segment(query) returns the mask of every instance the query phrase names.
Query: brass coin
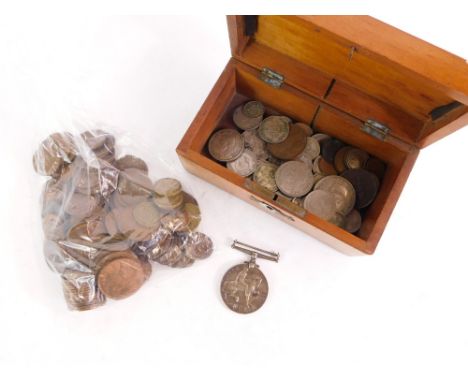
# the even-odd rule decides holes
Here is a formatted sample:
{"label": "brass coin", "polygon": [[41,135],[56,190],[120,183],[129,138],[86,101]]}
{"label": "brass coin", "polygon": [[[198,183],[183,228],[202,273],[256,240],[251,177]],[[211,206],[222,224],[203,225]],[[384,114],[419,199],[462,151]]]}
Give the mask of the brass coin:
{"label": "brass coin", "polygon": [[276,172],[275,175],[276,184],[281,192],[291,197],[300,197],[308,193],[312,188],[314,181],[313,175],[305,163],[297,161],[290,161],[281,165]]}
{"label": "brass coin", "polygon": [[345,217],[343,227],[345,230],[351,233],[355,233],[356,232],[360,229],[362,221],[362,218],[359,212],[359,211],[354,209]]}
{"label": "brass coin", "polygon": [[355,169],[364,168],[369,157],[368,153],[362,150],[355,148],[351,148],[346,154],[345,159],[345,163],[348,169]]}
{"label": "brass coin", "polygon": [[347,169],[346,163],[345,162],[345,158],[349,150],[353,149],[352,148],[351,146],[345,146],[338,150],[338,151],[335,156],[334,161],[334,165],[336,170],[338,174],[340,174]]}
{"label": "brass coin", "polygon": [[251,265],[244,263],[235,266],[229,269],[224,276],[221,283],[221,296],[228,308],[235,312],[244,314],[251,313],[259,309],[266,301],[268,294],[268,283],[264,275],[256,265]]}
{"label": "brass coin", "polygon": [[159,227],[160,221],[160,214],[157,208],[154,203],[147,201],[149,202],[144,202],[137,205],[133,208],[133,216],[136,222],[142,226],[148,228],[155,229]]}
{"label": "brass coin", "polygon": [[266,149],[266,145],[264,141],[258,137],[256,130],[250,130],[248,131],[244,131],[242,134],[244,141],[245,148],[252,150],[256,155],[258,160],[266,160],[269,154]]}
{"label": "brass coin", "polygon": [[336,212],[346,216],[353,208],[355,204],[356,198],[355,191],[352,185],[349,181],[342,177],[334,175],[330,175],[332,176],[327,176],[317,182],[314,187],[314,190],[323,190],[331,193],[334,195],[336,204]]}
{"label": "brass coin", "polygon": [[278,168],[276,165],[271,163],[262,161],[259,165],[253,176],[253,180],[260,185],[270,191],[274,192],[278,189],[275,178],[275,174]]}
{"label": "brass coin", "polygon": [[366,170],[362,169],[348,169],[340,175],[347,179],[353,186],[355,190],[356,194],[356,208],[359,209],[369,206],[374,200],[377,194],[379,187],[380,183],[376,175]]}
{"label": "brass coin", "polygon": [[307,137],[303,130],[295,125],[290,125],[289,133],[285,140],[279,143],[268,143],[267,148],[270,153],[277,158],[284,160],[292,160],[296,157],[303,152],[307,144]]}
{"label": "brass coin", "polygon": [[314,190],[308,194],[304,200],[304,208],[309,212],[328,222],[333,222],[336,218],[336,203],[334,195],[332,193],[322,190]]}
{"label": "brass coin", "polygon": [[208,145],[208,150],[211,156],[215,159],[219,161],[224,162],[232,161],[239,157],[244,150],[244,141],[242,135],[238,133],[235,129],[227,128],[222,128],[214,133],[209,140]]}
{"label": "brass coin", "polygon": [[141,171],[147,175],[148,173],[148,167],[145,161],[135,156],[131,155],[125,155],[117,160],[115,164],[115,165],[118,169],[122,171],[131,168],[137,169]]}
{"label": "brass coin", "polygon": [[253,151],[249,149],[245,149],[239,157],[233,161],[227,163],[227,168],[241,176],[245,177],[249,176],[254,173],[258,166],[258,160],[256,155]]}
{"label": "brass coin", "polygon": [[287,120],[281,116],[271,116],[264,119],[261,123],[258,131],[259,137],[263,140],[268,143],[279,143],[285,141],[289,134],[289,124]]}
{"label": "brass coin", "polygon": [[105,263],[103,267],[98,271],[97,277],[98,287],[106,297],[113,299],[123,299],[135,293],[142,286],[146,279],[146,275],[141,263],[136,259],[122,257]]}
{"label": "brass coin", "polygon": [[263,117],[264,112],[265,110],[264,106],[261,102],[257,101],[253,100],[255,101],[250,101],[245,104],[244,105],[242,110],[245,115],[250,118],[254,118]]}
{"label": "brass coin", "polygon": [[313,131],[310,125],[300,122],[296,122],[294,125],[297,127],[301,128],[306,135],[307,137],[311,137],[313,135]]}
{"label": "brass coin", "polygon": [[237,127],[238,127],[243,130],[249,130],[256,129],[259,125],[261,122],[263,118],[263,114],[259,116],[255,117],[250,117],[245,114],[243,110],[243,106],[238,106],[235,110],[233,114],[233,121]]}
{"label": "brass coin", "polygon": [[198,232],[193,232],[188,235],[185,245],[185,255],[194,260],[198,260],[205,259],[211,255],[213,251],[213,243],[211,239],[206,235],[202,233]]}

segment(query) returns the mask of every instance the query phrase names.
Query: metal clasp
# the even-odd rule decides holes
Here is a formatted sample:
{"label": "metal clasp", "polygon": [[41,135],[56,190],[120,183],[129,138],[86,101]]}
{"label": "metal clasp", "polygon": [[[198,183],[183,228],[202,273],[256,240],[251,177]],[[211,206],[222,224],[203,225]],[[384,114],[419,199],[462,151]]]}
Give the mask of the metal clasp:
{"label": "metal clasp", "polygon": [[270,69],[265,67],[266,68],[263,68],[260,74],[260,78],[262,81],[275,88],[280,88],[282,85],[284,81],[284,76]]}

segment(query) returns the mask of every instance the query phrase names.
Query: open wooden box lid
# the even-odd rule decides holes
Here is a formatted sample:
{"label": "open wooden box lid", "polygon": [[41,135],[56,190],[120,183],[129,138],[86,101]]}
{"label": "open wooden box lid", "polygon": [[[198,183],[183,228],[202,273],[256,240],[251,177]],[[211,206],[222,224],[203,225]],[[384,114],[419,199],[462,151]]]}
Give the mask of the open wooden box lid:
{"label": "open wooden box lid", "polygon": [[386,131],[376,134],[382,139],[396,139],[421,148],[447,135],[468,123],[468,65],[465,60],[395,28],[368,16],[228,16],[229,33],[233,57],[262,71],[263,75],[275,86],[280,86],[282,81],[320,99],[325,102],[363,121],[371,120],[379,122]]}

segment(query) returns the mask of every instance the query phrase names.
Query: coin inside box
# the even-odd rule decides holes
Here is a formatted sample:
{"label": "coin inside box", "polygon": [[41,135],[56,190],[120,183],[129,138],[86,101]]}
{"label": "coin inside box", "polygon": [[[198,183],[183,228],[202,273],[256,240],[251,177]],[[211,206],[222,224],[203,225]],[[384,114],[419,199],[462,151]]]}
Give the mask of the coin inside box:
{"label": "coin inside box", "polygon": [[[178,147],[177,151],[184,166],[191,172],[344,252],[373,253],[413,167],[420,149],[452,132],[468,123],[468,69],[464,60],[370,17],[323,16],[228,16],[228,24],[233,55]],[[207,150],[207,142],[215,130],[224,127],[234,127],[232,115],[235,108],[249,100],[259,100],[266,106],[266,115],[275,114],[286,115],[295,121],[310,124],[315,131],[327,134],[360,149],[381,160],[387,165],[376,200],[363,213],[362,226],[356,234],[352,234],[309,213],[280,195],[267,191],[250,180],[238,175],[212,159]],[[432,60],[427,62],[428,54]]]}

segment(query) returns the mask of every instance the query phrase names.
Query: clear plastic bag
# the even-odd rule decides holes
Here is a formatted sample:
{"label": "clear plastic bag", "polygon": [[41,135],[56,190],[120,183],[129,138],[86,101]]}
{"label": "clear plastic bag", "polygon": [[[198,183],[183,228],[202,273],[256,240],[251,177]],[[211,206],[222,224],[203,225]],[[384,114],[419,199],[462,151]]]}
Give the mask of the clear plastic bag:
{"label": "clear plastic bag", "polygon": [[73,310],[88,310],[103,305],[107,299],[123,299],[135,293],[152,274],[151,262],[177,268],[188,267],[196,261],[210,256],[213,250],[213,244],[210,238],[197,230],[201,220],[201,213],[196,199],[174,177],[150,178],[148,165],[143,159],[130,153],[127,141],[119,146],[115,135],[99,128],[74,134],[67,132],[53,133],[44,139],[33,155],[33,167],[38,174],[49,177],[43,187],[41,202],[41,213],[44,236],[44,255],[47,263],[52,270],[61,276],[64,296],[69,308]]}

